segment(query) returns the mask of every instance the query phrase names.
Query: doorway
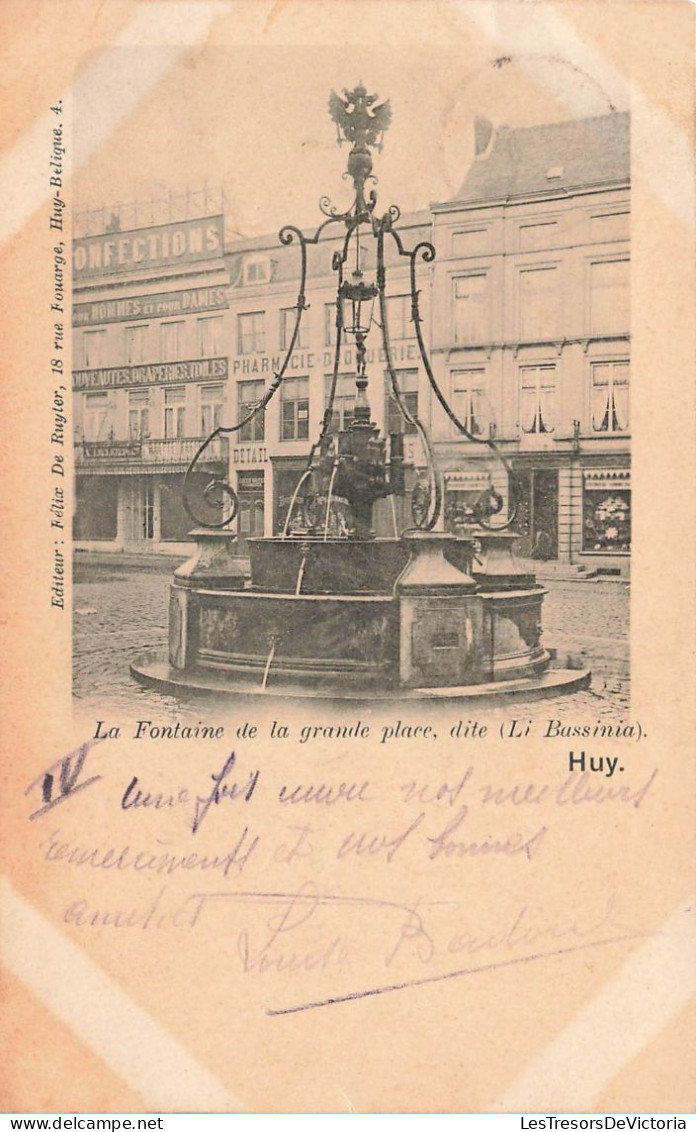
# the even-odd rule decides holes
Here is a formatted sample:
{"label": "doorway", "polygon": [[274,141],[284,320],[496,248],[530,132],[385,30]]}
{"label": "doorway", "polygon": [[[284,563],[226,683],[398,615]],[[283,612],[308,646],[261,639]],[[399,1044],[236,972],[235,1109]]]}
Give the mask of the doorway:
{"label": "doorway", "polygon": [[247,539],[251,537],[261,537],[264,533],[264,514],[265,510],[264,487],[264,471],[245,471],[237,473],[237,493],[239,504],[237,523],[238,543],[239,551],[244,555],[248,554]]}
{"label": "doorway", "polygon": [[129,542],[153,541],[155,533],[155,488],[154,481],[148,478],[138,479],[133,478],[130,482],[130,503],[127,527]]}
{"label": "doorway", "polygon": [[541,560],[556,560],[558,556],[558,470],[538,469],[522,469],[517,472],[519,499],[515,529],[521,536],[517,552],[524,557],[530,557]]}

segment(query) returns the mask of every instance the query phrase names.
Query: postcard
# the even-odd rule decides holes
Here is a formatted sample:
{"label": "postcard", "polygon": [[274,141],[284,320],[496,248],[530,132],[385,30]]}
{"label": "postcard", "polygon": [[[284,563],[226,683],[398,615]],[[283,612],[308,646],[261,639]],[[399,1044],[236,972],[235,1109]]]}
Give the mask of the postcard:
{"label": "postcard", "polygon": [[676,1129],[693,1106],[694,592],[694,8],[687,3],[488,0],[146,0],[5,0],[2,229],[4,558],[3,1105],[7,1113],[658,1113]]}

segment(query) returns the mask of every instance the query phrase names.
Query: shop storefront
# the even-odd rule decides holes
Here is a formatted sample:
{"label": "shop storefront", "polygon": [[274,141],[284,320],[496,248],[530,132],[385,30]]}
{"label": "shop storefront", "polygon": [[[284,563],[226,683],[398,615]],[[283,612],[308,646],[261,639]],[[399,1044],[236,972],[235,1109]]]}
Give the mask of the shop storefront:
{"label": "shop storefront", "polygon": [[583,476],[583,553],[593,555],[609,555],[619,557],[630,554],[631,538],[631,496],[630,471],[626,469],[585,469]]}

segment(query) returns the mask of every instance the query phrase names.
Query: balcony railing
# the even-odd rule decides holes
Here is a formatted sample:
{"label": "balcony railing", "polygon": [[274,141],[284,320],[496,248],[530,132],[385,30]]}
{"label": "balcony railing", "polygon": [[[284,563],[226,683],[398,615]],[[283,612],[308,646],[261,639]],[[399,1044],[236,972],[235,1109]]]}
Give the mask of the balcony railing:
{"label": "balcony railing", "polygon": [[[111,438],[96,440],[78,440],[75,444],[75,462],[77,468],[97,471],[125,469],[131,472],[141,467],[152,470],[156,467],[166,470],[185,470],[206,437],[123,439]],[[221,464],[226,467],[228,463],[228,437],[217,437],[208,447],[199,462],[202,467]]]}

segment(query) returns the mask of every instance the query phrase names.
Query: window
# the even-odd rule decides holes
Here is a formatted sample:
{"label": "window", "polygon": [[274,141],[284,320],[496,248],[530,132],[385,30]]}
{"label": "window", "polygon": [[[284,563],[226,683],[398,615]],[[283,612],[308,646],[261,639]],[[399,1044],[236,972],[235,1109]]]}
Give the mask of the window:
{"label": "window", "polygon": [[181,438],[185,436],[186,400],[186,391],[184,387],[165,388],[165,423],[164,434],[166,439]]}
{"label": "window", "polygon": [[84,398],[84,412],[83,431],[85,440],[93,441],[109,439],[109,420],[111,409],[110,396],[108,392],[87,392]]}
{"label": "window", "polygon": [[[348,428],[353,418],[353,413],[357,391],[355,374],[338,374],[335,396],[333,400],[331,420],[329,427],[329,432],[336,432]],[[327,408],[332,382],[332,375],[325,375],[325,405]]]}
{"label": "window", "polygon": [[560,292],[557,268],[552,267],[526,269],[520,272],[519,307],[519,335],[522,340],[548,340],[559,333]]}
{"label": "window", "polygon": [[486,395],[486,377],[484,368],[475,368],[455,371],[452,374],[452,407],[459,420],[474,435],[481,435],[488,428],[490,417]]}
{"label": "window", "polygon": [[238,315],[238,354],[248,354],[265,351],[265,311],[257,311]]}
{"label": "window", "polygon": [[200,386],[201,421],[201,436],[207,436],[220,426],[224,399],[224,388],[222,384]]}
{"label": "window", "polygon": [[197,319],[197,332],[198,356],[208,358],[221,356],[222,350],[222,330],[223,320],[221,316],[202,318]]}
{"label": "window", "polygon": [[[417,432],[416,427],[405,420],[402,414],[397,401],[393,394],[391,381],[388,372],[385,376],[385,385],[387,404],[386,418],[388,436],[396,433],[413,434]],[[405,369],[395,371],[401,399],[409,413],[415,417],[418,412],[418,369]]]}
{"label": "window", "polygon": [[599,334],[617,332],[627,332],[630,324],[629,260],[614,260],[591,263],[590,282],[590,332]]}
{"label": "window", "polygon": [[[238,423],[246,418],[264,396],[264,381],[248,381],[239,383],[237,387],[238,405]],[[252,442],[264,440],[265,436],[265,409],[255,415],[252,420],[238,430],[237,435],[241,442]]]}
{"label": "window", "polygon": [[520,370],[520,427],[524,433],[553,433],[555,425],[556,369],[554,363],[535,366],[523,366]]}
{"label": "window", "polygon": [[244,270],[244,284],[246,285],[270,282],[271,264],[269,258],[257,258],[250,259],[245,263]]}
{"label": "window", "polygon": [[624,553],[630,551],[631,535],[631,488],[619,483],[618,487],[611,487],[609,481],[610,477],[606,477],[606,483],[601,482],[603,477],[599,476],[595,482],[585,483],[583,503],[583,550],[588,551],[604,552],[611,551]]}
{"label": "window", "polygon": [[454,278],[454,343],[467,343],[485,340],[489,335],[488,279],[486,273],[482,273]]}
{"label": "window", "polygon": [[184,320],[179,321],[163,322],[161,326],[161,352],[163,361],[174,360],[181,357],[183,345],[183,340]]}
{"label": "window", "polygon": [[307,439],[309,435],[309,379],[305,377],[286,380],[281,384],[281,440]]}
{"label": "window", "polygon": [[146,361],[147,355],[147,345],[149,326],[145,325],[129,326],[125,328],[126,363],[130,365],[139,365]]}
{"label": "window", "polygon": [[324,306],[324,346],[335,346],[336,342],[336,321],[337,309],[335,303],[326,303]]}
{"label": "window", "polygon": [[[296,307],[280,309],[281,323],[280,348],[285,351],[289,348],[292,338],[293,331],[295,326],[297,311]],[[306,347],[306,326],[305,321],[307,317],[307,312],[303,312],[302,318],[295,343],[295,348],[302,349]]]}
{"label": "window", "polygon": [[149,436],[149,390],[144,389],[130,391],[128,397],[128,408],[129,436],[131,440],[139,441],[145,439]]}
{"label": "window", "polygon": [[394,341],[414,337],[416,332],[411,317],[411,295],[400,295],[387,298],[387,317],[390,340]]}
{"label": "window", "polygon": [[629,423],[629,361],[610,362],[594,363],[592,369],[591,412],[592,430],[596,432],[614,433],[626,431]]}
{"label": "window", "polygon": [[84,368],[98,368],[104,366],[105,362],[107,330],[91,330],[83,332],[82,346],[83,344],[83,358]]}

